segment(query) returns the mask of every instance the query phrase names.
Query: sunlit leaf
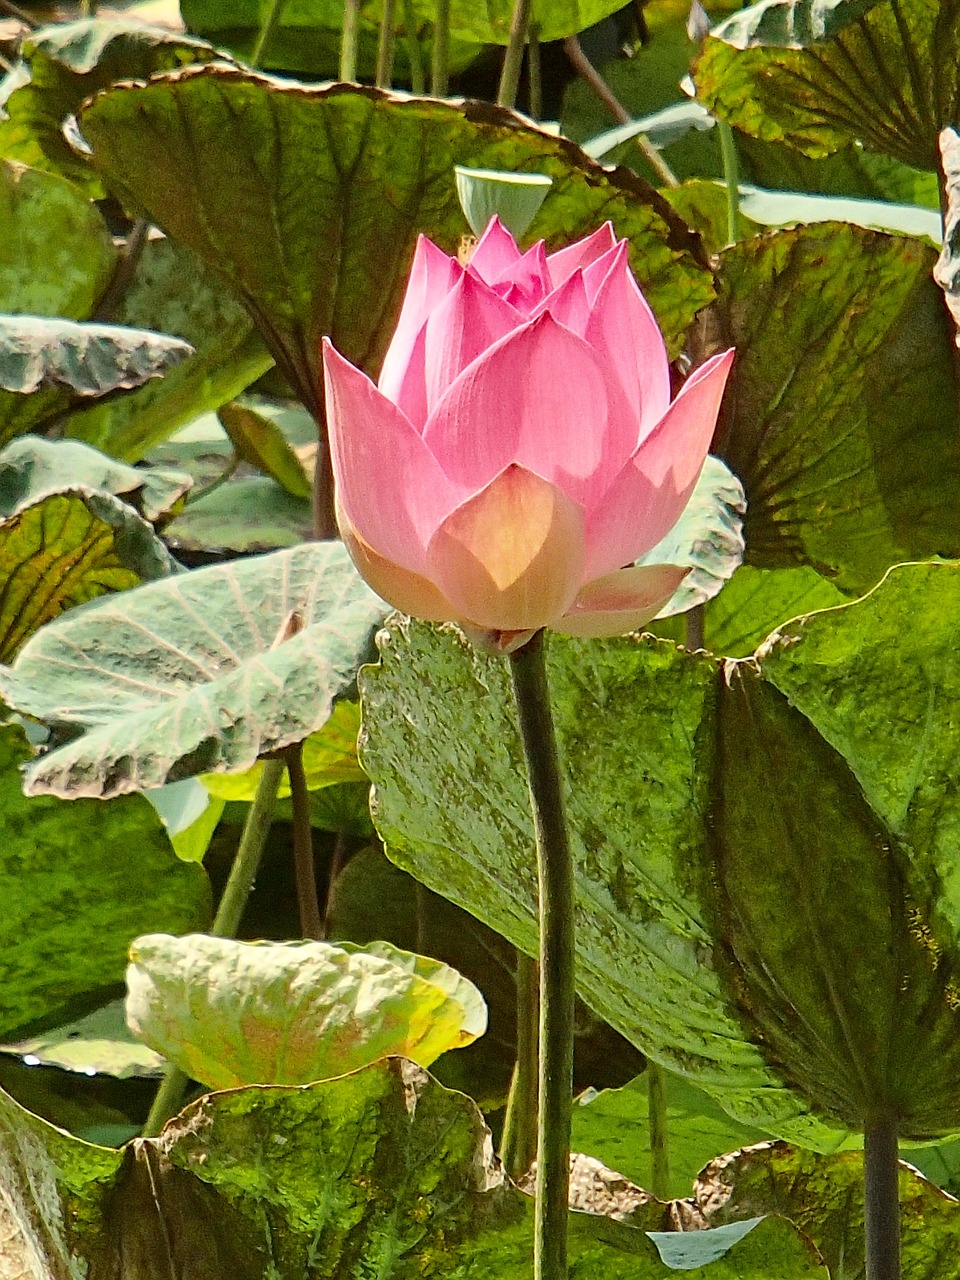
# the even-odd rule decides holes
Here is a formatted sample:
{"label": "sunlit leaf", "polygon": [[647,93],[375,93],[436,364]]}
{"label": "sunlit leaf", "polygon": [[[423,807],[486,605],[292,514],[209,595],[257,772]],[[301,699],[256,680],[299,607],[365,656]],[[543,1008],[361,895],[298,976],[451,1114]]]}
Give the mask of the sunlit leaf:
{"label": "sunlit leaf", "polygon": [[150,1077],[162,1075],[164,1067],[164,1059],[137,1040],[126,1024],[123,1001],[118,1000],[70,1023],[14,1043],[0,1044],[0,1052],[19,1056],[29,1065],[53,1066],[87,1075],[104,1074],[123,1079],[133,1077]]}

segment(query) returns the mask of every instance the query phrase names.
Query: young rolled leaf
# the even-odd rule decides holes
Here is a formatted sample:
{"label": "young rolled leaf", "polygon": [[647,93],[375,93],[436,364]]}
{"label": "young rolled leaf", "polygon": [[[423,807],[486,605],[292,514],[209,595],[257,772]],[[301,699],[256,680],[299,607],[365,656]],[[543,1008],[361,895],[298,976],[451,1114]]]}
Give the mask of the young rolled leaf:
{"label": "young rolled leaf", "polygon": [[366,947],[318,942],[281,944],[240,942],[201,935],[178,938],[158,934],[137,938],[131,946],[127,980],[126,1017],[137,1037],[208,1087],[220,1089],[252,1084],[299,1085],[344,1074],[388,1056],[404,1056],[426,1067],[447,1050],[469,1044],[486,1030],[486,1006],[477,988],[443,964],[379,943]]}
{"label": "young rolled leaf", "polygon": [[810,5],[803,0],[762,0],[714,28],[694,69],[698,97],[709,110],[750,135],[769,140],[784,141],[811,156],[824,156],[855,141],[917,168],[936,168],[938,131],[960,118],[960,12],[953,3],[933,4],[921,0],[835,0]]}
{"label": "young rolled leaf", "polygon": [[236,402],[231,402],[220,406],[218,417],[238,456],[246,462],[273,479],[295,498],[310,499],[312,488],[310,480],[300,460],[286,439],[279,425],[250,407]]}
{"label": "young rolled leaf", "polygon": [[0,728],[0,813],[5,834],[0,857],[0,897],[5,905],[0,940],[0,1036],[9,1039],[16,1031],[42,1021],[48,1026],[71,1017],[75,1002],[89,1002],[122,980],[129,940],[145,929],[187,930],[203,926],[208,918],[209,889],[202,869],[179,862],[154,811],[140,795],[105,804],[85,800],[69,808],[50,798],[24,798],[18,768],[32,756],[17,725]]}
{"label": "young rolled leaf", "polygon": [[[635,175],[624,170],[605,171],[572,144],[523,125],[513,114],[487,104],[458,107],[431,99],[402,99],[381,90],[344,85],[307,87],[220,67],[156,78],[149,85],[119,87],[97,96],[82,112],[82,126],[98,169],[128,207],[150,218],[224,276],[254,316],[272,353],[306,405],[321,417],[320,337],[328,334],[344,358],[372,373],[378,369],[396,317],[418,230],[427,232],[451,253],[467,228],[455,194],[454,165],[541,172],[553,178],[551,192],[530,229],[553,249],[593,230],[608,217],[631,245],[631,264],[673,348],[694,314],[712,295],[709,273],[698,263],[689,231]],[[317,245],[339,244],[337,256],[317,262]],[[249,164],[236,165],[237,154],[250,156]],[[256,238],[249,235],[251,221],[261,229]]]}
{"label": "young rolled leaf", "polygon": [[360,579],[340,543],[310,543],[273,555],[205,568],[99,603],[44,630],[24,650],[15,666],[0,671],[0,685],[7,703],[36,718],[86,732],[34,762],[24,786],[33,794],[110,796],[208,772],[246,770],[263,754],[300,741],[328,721],[336,697],[349,689],[385,607]]}
{"label": "young rolled leaf", "polygon": [[114,391],[132,388],[157,377],[192,354],[194,348],[180,339],[149,331],[92,323],[81,324],[58,318],[19,315],[0,315],[0,389],[21,394],[31,394],[41,387],[64,386],[84,397],[102,396]]}

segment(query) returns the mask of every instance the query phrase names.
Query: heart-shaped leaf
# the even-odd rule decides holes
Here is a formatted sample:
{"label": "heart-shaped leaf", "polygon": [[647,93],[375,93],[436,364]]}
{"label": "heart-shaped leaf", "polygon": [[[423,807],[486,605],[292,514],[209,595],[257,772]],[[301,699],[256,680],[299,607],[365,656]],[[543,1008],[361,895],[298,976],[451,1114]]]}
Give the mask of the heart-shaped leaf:
{"label": "heart-shaped leaf", "polygon": [[[690,233],[647,186],[626,170],[605,171],[570,143],[525,125],[512,113],[480,103],[461,107],[436,100],[403,98],[379,90],[339,84],[310,88],[220,67],[208,67],[104,92],[83,110],[81,125],[99,171],[131,209],[143,213],[224,275],[259,324],[268,346],[304,403],[321,418],[320,337],[327,333],[346,357],[371,372],[379,366],[397,314],[417,231],[425,231],[452,253],[467,227],[455,193],[454,165],[546,173],[554,184],[530,231],[555,247],[592,230],[608,217],[631,244],[631,263],[673,347],[694,314],[711,296],[710,276],[692,255]],[[317,260],[317,246],[338,244],[337,256]]]}
{"label": "heart-shaped leaf", "polygon": [[20,315],[0,316],[0,388],[20,394],[30,394],[42,386],[65,386],[83,396],[101,396],[117,390],[135,387],[158,376],[193,353],[193,348],[179,339],[149,331],[97,324],[81,324],[61,319]]}
{"label": "heart-shaped leaf", "polygon": [[368,948],[317,942],[291,944],[247,943],[200,935],[178,938],[157,934],[136,939],[131,947],[126,1008],[128,1024],[141,1040],[207,1086],[220,1089],[252,1084],[303,1084],[342,1075],[386,1056],[399,1055],[427,1066],[444,1051],[473,1042],[486,1029],[486,1007],[477,988],[443,964],[380,943]]}
{"label": "heart-shaped leaf", "polygon": [[22,793],[18,768],[32,756],[17,726],[0,727],[0,805],[4,834],[0,859],[0,898],[4,905],[0,943],[0,1036],[7,1037],[30,1024],[62,1022],[71,1015],[72,1006],[122,981],[127,949],[132,939],[145,929],[187,930],[202,926],[207,919],[209,890],[203,870],[178,861],[158,818],[144,798],[135,795],[105,804],[90,800],[68,807],[50,798],[27,799]]}
{"label": "heart-shaped leaf", "polygon": [[937,135],[960,117],[960,12],[956,5],[912,0],[843,0],[811,5],[802,0],[764,0],[729,18],[708,36],[694,72],[699,96],[708,109],[754,137],[787,142],[812,156],[823,156],[854,141],[916,167],[934,169],[937,163]]}
{"label": "heart-shaped leaf", "polygon": [[0,677],[4,699],[21,712],[50,723],[86,729],[84,735],[34,762],[24,783],[29,793],[104,796],[142,789],[205,772],[247,769],[263,754],[302,740],[326,723],[336,697],[352,686],[355,671],[386,608],[359,578],[340,542],[307,544],[269,556],[195,570],[97,604],[44,629]]}
{"label": "heart-shaped leaf", "polygon": [[871,587],[893,562],[960,553],[960,460],[949,320],[931,274],[936,253],[920,241],[883,235],[844,224],[823,224],[754,238],[725,252],[720,267],[721,299],[714,314],[724,345],[735,345],[737,355],[714,446],[744,484],[748,503],[744,532],[749,564],[766,569],[808,564],[848,593]]}
{"label": "heart-shaped leaf", "polygon": [[[31,1115],[0,1093],[0,1178],[5,1248],[28,1261],[27,1280],[53,1274],[123,1275],[125,1280],[156,1280],[158,1263],[174,1275],[195,1267],[197,1274],[246,1280],[350,1280],[375,1266],[379,1280],[410,1280],[414,1276],[482,1275],[500,1280],[527,1280],[532,1262],[533,1201],[510,1184],[490,1153],[488,1131],[473,1101],[440,1085],[420,1069],[394,1058],[343,1077],[300,1088],[245,1089],[206,1096],[168,1124],[161,1137],[129,1144],[122,1153],[88,1145]],[[573,1269],[609,1280],[666,1280],[677,1275],[662,1259],[645,1230],[663,1225],[664,1207],[653,1204],[637,1225],[590,1213],[572,1213],[568,1222]],[[722,1233],[726,1250],[705,1275],[721,1280],[825,1280],[826,1272],[808,1241],[784,1219],[767,1218],[737,1242],[735,1232]],[[708,1248],[716,1237],[706,1230],[694,1247]]]}

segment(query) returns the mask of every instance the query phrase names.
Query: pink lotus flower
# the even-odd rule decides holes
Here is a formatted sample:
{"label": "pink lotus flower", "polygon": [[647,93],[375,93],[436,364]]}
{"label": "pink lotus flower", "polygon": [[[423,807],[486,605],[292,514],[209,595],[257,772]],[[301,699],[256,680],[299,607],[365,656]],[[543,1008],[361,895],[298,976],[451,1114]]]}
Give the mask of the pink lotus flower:
{"label": "pink lotus flower", "polygon": [[657,544],[675,524],[692,493],[711,440],[733,352],[716,355],[694,373],[671,404],[667,353],[659,328],[629,269],[626,242],[617,242],[609,223],[585,239],[548,256],[541,241],[522,254],[498,220],[493,218],[466,267],[420,237],[399,321],[376,386],[324,340],[327,414],[341,534],[362,576],[389,604],[427,620],[458,622],[469,633],[508,652],[543,626],[578,636],[615,635],[634,629],[657,615],[687,571],[672,565],[627,567]]}

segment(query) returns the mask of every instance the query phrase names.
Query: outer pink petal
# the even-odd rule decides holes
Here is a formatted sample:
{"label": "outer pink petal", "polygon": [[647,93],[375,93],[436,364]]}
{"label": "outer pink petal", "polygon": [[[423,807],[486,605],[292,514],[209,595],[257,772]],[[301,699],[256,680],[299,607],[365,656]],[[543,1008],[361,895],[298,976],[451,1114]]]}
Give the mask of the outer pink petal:
{"label": "outer pink petal", "polygon": [[[591,318],[585,337],[596,349],[607,353],[609,366],[617,379],[627,400],[633,407],[640,428],[634,444],[657,423],[666,411],[670,401],[670,385],[667,352],[658,324],[635,282],[628,262],[626,242],[621,242],[593,300]],[[591,286],[587,281],[588,297]]]}
{"label": "outer pink petal", "polygon": [[583,502],[594,475],[606,460],[607,402],[604,378],[595,355],[585,342],[544,313],[498,342],[459,376],[433,411],[424,430],[424,439],[446,473],[457,483],[476,493],[514,461],[559,486],[576,500]]}
{"label": "outer pink petal", "polygon": [[566,634],[582,637],[599,637],[620,635],[637,629],[656,616],[671,598],[688,572],[688,568],[665,564],[635,567],[621,570],[590,582],[580,592],[573,606],[552,629]]}
{"label": "outer pink petal", "polygon": [[441,525],[428,548],[429,576],[459,611],[459,619],[477,628],[501,632],[529,630],[549,625],[561,617],[575,600],[582,577],[584,542],[583,510],[557,487],[521,467],[512,465],[453,512]]}
{"label": "outer pink petal", "polygon": [[469,269],[486,283],[491,284],[520,259],[521,254],[513,237],[500,221],[498,217],[493,216],[470,256]]}
{"label": "outer pink petal", "polygon": [[734,354],[732,350],[711,358],[690,377],[660,422],[645,439],[587,519],[587,578],[599,577],[628,564],[654,547],[677,522],[694,488],[713,435],[723,392]]}
{"label": "outer pink petal", "polygon": [[581,337],[584,337],[590,318],[590,310],[581,272],[577,270],[569,276],[565,282],[546,297],[534,311],[534,316],[548,310],[554,319]]}
{"label": "outer pink petal", "polygon": [[554,288],[559,287],[575,270],[585,268],[617,243],[611,222],[607,222],[589,236],[548,256],[547,260],[551,281]]}
{"label": "outer pink petal", "polygon": [[437,526],[463,497],[462,491],[449,481],[413,426],[364,374],[340,356],[326,338],[323,345],[327,418],[332,462],[339,504],[352,528],[380,556],[414,572],[423,572],[426,545]]}
{"label": "outer pink petal", "polygon": [[[462,370],[491,346],[523,323],[523,317],[475,276],[465,273],[461,279],[440,302],[422,331],[425,336],[426,412],[430,412]],[[423,421],[414,424],[422,427]]]}
{"label": "outer pink petal", "polygon": [[404,612],[428,621],[456,621],[456,611],[436,586],[421,575],[410,571],[380,556],[357,534],[338,503],[337,512],[338,525],[345,545],[360,574],[372,589],[387,603]]}
{"label": "outer pink petal", "polygon": [[[422,351],[416,356],[417,337],[430,313],[462,274],[462,269],[456,260],[447,256],[422,234],[418,239],[408,284],[397,325],[383,364],[378,382],[379,390],[395,403],[416,398],[416,391],[410,389],[410,383],[422,378]],[[401,392],[405,382],[408,386],[406,393]]]}

